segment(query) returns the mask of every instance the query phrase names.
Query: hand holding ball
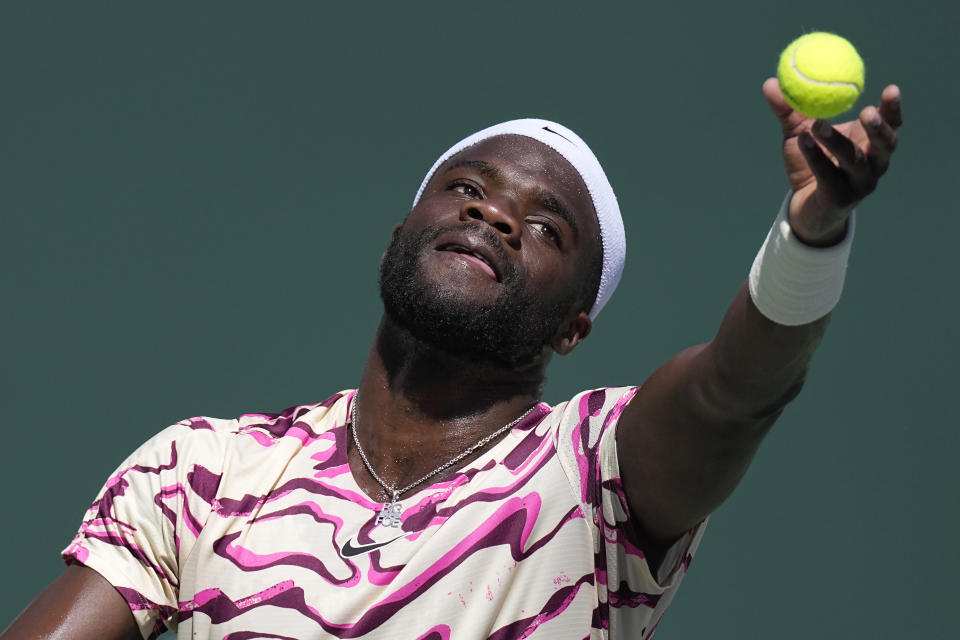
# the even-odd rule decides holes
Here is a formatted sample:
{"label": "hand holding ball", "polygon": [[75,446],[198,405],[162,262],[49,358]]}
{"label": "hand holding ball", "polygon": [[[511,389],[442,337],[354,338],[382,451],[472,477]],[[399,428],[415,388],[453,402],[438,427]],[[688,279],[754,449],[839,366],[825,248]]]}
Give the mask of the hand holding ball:
{"label": "hand holding ball", "polygon": [[800,37],[787,46],[781,55],[777,74],[782,94],[789,105],[796,111],[813,118],[830,118],[847,110],[853,105],[863,89],[865,72],[863,62],[853,45],[839,35],[822,32],[814,32]]}

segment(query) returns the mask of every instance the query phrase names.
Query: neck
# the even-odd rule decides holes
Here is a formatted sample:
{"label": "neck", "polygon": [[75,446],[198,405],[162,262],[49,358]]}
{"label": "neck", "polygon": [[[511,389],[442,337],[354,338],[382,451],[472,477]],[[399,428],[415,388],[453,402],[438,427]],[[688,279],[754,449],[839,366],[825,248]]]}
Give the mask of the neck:
{"label": "neck", "polygon": [[359,388],[356,422],[358,439],[375,471],[389,484],[400,486],[413,481],[449,460],[514,419],[540,400],[548,356],[533,364],[517,370],[506,370],[487,364],[468,361],[432,348],[384,317],[368,357]]}

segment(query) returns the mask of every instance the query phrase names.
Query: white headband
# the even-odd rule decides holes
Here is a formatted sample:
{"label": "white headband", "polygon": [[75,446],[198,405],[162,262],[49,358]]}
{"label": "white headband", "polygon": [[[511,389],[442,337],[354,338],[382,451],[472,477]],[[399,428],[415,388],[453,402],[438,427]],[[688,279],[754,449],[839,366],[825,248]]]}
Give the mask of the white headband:
{"label": "white headband", "polygon": [[589,314],[594,319],[612,295],[621,277],[625,259],[625,233],[622,218],[614,192],[598,160],[584,141],[572,131],[561,125],[547,120],[535,119],[519,119],[498,124],[475,133],[457,143],[440,156],[427,173],[412,204],[416,205],[434,172],[453,155],[488,138],[501,135],[520,135],[532,138],[552,148],[565,158],[578,172],[586,185],[596,211],[601,233],[602,249],[602,270],[598,292]]}

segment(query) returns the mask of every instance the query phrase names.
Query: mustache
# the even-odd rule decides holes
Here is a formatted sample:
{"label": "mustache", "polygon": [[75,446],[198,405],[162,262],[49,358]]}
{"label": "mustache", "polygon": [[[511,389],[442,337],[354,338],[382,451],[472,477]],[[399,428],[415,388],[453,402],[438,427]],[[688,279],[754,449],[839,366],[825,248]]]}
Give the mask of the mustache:
{"label": "mustache", "polygon": [[467,224],[441,225],[437,224],[431,225],[425,228],[417,244],[422,248],[428,245],[447,232],[466,232],[475,238],[479,239],[486,249],[493,253],[505,272],[502,276],[504,280],[515,277],[517,268],[504,246],[497,232],[485,224],[474,224]]}

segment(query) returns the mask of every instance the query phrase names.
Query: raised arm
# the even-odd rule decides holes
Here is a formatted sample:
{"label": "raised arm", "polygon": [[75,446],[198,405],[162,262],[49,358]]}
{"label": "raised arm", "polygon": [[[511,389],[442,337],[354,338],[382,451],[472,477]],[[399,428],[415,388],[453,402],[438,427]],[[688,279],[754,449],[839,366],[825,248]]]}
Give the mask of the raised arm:
{"label": "raised arm", "polygon": [[95,571],[78,564],[72,564],[22,612],[0,636],[1,640],[138,640],[142,637],[132,614],[125,600],[108,581]]}
{"label": "raised arm", "polygon": [[[744,474],[765,433],[802,386],[810,359],[826,328],[828,315],[793,326],[774,321],[759,311],[745,283],[732,302],[713,341],[687,349],[662,365],[643,386],[622,415],[616,436],[621,473],[632,516],[655,546],[674,540],[706,517],[729,495]],[[792,234],[815,252],[817,247],[831,247],[844,239],[853,208],[874,189],[886,170],[897,141],[896,129],[901,123],[899,88],[892,85],[883,90],[880,108],[869,106],[862,110],[858,119],[832,127],[824,121],[814,121],[792,110],[783,99],[776,79],[770,78],[763,86],[764,94],[783,131],[783,158],[792,193],[787,214]]]}

